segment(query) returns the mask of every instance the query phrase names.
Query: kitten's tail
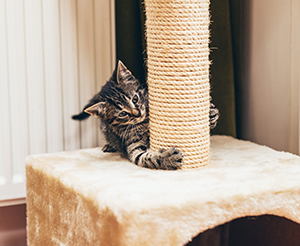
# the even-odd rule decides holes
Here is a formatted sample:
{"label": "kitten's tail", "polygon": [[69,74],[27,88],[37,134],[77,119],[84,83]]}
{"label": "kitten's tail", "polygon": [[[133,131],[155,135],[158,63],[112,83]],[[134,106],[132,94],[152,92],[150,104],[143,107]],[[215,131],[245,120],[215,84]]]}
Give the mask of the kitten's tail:
{"label": "kitten's tail", "polygon": [[83,111],[84,112],[79,113],[81,114],[73,115],[72,118],[73,120],[77,120],[81,121],[86,119],[91,115],[87,113]]}

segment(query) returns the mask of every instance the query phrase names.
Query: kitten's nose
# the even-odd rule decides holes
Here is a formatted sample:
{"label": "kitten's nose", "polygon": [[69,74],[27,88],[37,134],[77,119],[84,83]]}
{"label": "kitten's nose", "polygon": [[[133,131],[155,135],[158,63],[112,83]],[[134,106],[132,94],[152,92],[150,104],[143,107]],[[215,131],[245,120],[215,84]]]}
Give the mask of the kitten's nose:
{"label": "kitten's nose", "polygon": [[132,111],[132,115],[136,117],[138,117],[142,114],[140,114],[140,110],[137,109],[133,109]]}

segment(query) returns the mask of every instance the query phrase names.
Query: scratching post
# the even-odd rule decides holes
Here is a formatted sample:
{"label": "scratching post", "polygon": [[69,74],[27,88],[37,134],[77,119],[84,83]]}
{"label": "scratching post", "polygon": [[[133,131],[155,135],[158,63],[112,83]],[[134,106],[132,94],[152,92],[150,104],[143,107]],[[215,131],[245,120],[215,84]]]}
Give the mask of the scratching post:
{"label": "scratching post", "polygon": [[210,92],[209,79],[209,25],[210,21],[209,14],[209,0],[145,0],[146,16],[146,27],[148,67],[149,108],[150,112],[150,145],[153,150],[164,148],[166,149],[175,146],[179,147],[185,154],[184,163],[183,168],[193,168],[206,165],[209,161],[210,138],[209,121]]}

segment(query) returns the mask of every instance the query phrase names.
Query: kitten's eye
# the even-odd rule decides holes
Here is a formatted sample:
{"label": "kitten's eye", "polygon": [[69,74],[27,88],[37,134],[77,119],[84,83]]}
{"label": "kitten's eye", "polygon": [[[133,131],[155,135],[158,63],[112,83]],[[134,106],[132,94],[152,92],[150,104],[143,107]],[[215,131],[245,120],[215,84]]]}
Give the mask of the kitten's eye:
{"label": "kitten's eye", "polygon": [[132,100],[132,101],[135,105],[137,103],[139,98],[137,94],[135,94]]}
{"label": "kitten's eye", "polygon": [[124,111],[121,111],[118,116],[120,117],[124,117],[127,116],[128,113]]}

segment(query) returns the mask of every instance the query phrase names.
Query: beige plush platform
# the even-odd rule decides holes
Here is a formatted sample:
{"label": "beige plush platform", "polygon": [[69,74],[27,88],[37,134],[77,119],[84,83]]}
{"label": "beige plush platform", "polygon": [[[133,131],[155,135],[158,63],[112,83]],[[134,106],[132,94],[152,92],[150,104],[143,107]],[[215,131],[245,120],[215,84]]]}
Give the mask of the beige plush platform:
{"label": "beige plush platform", "polygon": [[150,170],[138,167],[114,154],[105,154],[98,148],[31,156],[26,159],[27,183],[27,191],[28,241],[29,245],[109,245],[126,245],[130,246],[141,245],[183,245],[199,233],[239,217],[250,215],[272,214],[285,217],[294,221],[300,223],[300,157],[288,153],[278,152],[266,147],[225,136],[214,136],[211,140],[211,162],[209,166],[193,170],[165,171]]}

